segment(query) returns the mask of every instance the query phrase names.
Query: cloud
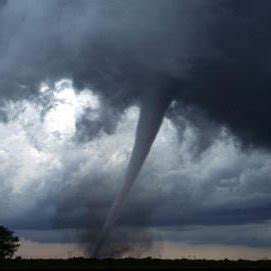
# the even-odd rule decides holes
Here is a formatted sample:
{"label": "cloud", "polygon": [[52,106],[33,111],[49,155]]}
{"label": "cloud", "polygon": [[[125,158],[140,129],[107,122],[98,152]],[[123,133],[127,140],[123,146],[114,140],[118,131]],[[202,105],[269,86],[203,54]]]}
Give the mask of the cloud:
{"label": "cloud", "polygon": [[[62,80],[53,89],[41,87],[40,98],[7,103],[5,108],[9,121],[1,124],[0,153],[1,164],[0,173],[2,182],[1,191],[1,221],[13,228],[22,229],[33,229],[68,228],[81,230],[86,227],[95,230],[102,224],[117,190],[131,151],[138,114],[138,107],[131,107],[125,111],[115,128],[117,132],[109,134],[101,130],[89,141],[78,141],[77,121],[86,113],[91,116],[90,121],[96,121],[103,112],[102,100],[89,89],[77,93],[70,81]],[[202,148],[201,134],[198,127],[192,124],[187,114],[183,112],[181,116],[183,124],[183,130],[178,129],[170,118],[166,118],[148,159],[139,177],[139,181],[134,187],[120,218],[120,226],[132,229],[139,229],[196,226],[202,225],[216,227],[257,223],[262,224],[269,220],[270,193],[269,184],[271,158],[269,153],[258,149],[243,150],[238,142],[225,127],[216,127],[212,142]],[[39,100],[46,94],[49,105],[45,111]],[[246,237],[239,242],[245,243]]]}
{"label": "cloud", "polygon": [[[270,146],[270,100],[269,51],[270,45],[269,32],[270,20],[269,15],[270,5],[269,1],[262,1],[260,6],[250,0],[240,4],[230,1],[181,1],[173,0],[169,1],[116,1],[112,4],[105,1],[50,1],[34,3],[29,0],[24,2],[10,1],[4,7],[1,14],[1,32],[0,53],[2,61],[0,66],[1,80],[1,99],[28,97],[37,92],[37,86],[43,81],[53,82],[64,77],[73,79],[77,89],[91,88],[109,102],[113,111],[124,109],[142,99],[149,93],[166,93],[171,85],[175,85],[177,92],[176,98],[186,105],[199,108],[206,113],[211,120],[227,127],[243,140],[244,145]],[[102,125],[110,132],[114,131],[115,119],[109,121],[105,114],[103,123],[92,124],[92,131],[98,131]]]}

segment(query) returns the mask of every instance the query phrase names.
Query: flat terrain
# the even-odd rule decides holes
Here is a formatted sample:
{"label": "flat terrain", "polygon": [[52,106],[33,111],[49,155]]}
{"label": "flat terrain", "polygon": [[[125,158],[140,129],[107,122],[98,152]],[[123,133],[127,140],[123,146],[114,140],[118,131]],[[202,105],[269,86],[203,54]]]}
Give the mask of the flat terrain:
{"label": "flat terrain", "polygon": [[109,259],[99,260],[93,259],[73,258],[75,259],[63,260],[25,260],[21,259],[9,260],[0,260],[0,271],[13,270],[271,270],[271,261],[266,260],[256,261],[247,261],[241,260],[235,261],[223,260],[219,261],[201,260],[163,260],[146,258],[148,259]]}

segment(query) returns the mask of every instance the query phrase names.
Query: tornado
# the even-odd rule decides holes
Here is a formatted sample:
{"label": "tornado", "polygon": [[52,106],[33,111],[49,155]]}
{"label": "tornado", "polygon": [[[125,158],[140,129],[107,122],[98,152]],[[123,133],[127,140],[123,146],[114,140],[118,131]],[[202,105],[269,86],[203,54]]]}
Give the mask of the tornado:
{"label": "tornado", "polygon": [[169,93],[160,94],[158,95],[153,93],[147,97],[144,98],[141,104],[140,115],[136,130],[135,141],[131,157],[127,168],[122,187],[114,201],[105,222],[93,252],[93,258],[100,258],[100,251],[110,232],[117,220],[121,209],[126,199],[131,188],[140,172],[141,169],[155,139],[163,120],[166,111],[173,99],[173,94],[169,91]]}

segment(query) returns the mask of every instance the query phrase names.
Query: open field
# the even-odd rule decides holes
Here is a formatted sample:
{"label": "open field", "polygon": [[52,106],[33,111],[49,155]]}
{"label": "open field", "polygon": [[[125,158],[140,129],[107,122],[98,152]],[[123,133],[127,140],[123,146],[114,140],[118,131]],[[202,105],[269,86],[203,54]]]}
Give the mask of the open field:
{"label": "open field", "polygon": [[22,259],[10,260],[4,260],[0,261],[0,271],[13,270],[271,270],[271,261],[266,260],[256,261],[250,261],[240,260],[236,261],[222,260],[218,261],[210,260],[188,260],[184,259],[180,260],[169,260],[149,259],[151,258],[143,259],[111,259],[97,260],[93,259],[73,258],[75,259],[63,260],[26,260]]}

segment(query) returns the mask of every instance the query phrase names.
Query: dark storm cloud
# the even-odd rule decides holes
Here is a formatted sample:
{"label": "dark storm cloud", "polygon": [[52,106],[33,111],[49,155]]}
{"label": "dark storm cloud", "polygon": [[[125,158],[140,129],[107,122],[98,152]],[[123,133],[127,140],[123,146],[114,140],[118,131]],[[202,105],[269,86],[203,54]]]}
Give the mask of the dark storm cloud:
{"label": "dark storm cloud", "polygon": [[219,136],[221,129],[224,129],[223,125],[217,123],[209,118],[205,111],[199,109],[193,106],[190,106],[178,101],[173,103],[169,109],[167,115],[167,117],[171,119],[177,129],[179,141],[182,142],[184,134],[183,131],[190,127],[193,127],[194,133],[196,137],[196,143],[191,148],[191,153],[194,153],[195,159],[198,159],[203,152],[208,149]]}
{"label": "dark storm cloud", "polygon": [[192,244],[213,244],[236,245],[242,245],[250,247],[270,247],[271,243],[270,232],[269,230],[270,226],[270,221],[265,223],[260,224],[254,223],[256,224],[229,225],[209,226],[192,226],[182,228],[178,227],[165,228],[163,232],[167,239],[174,242],[178,241],[187,243]]}
{"label": "dark storm cloud", "polygon": [[270,91],[270,76],[269,72],[270,68],[270,34],[269,30],[271,22],[268,15],[271,7],[267,1],[263,1],[259,6],[253,1],[236,4],[238,3],[231,1],[227,2],[217,1],[218,12],[213,15],[213,24],[210,31],[211,49],[214,53],[211,58],[195,62],[192,70],[191,83],[196,87],[194,91],[188,92],[184,100],[192,104],[197,105],[209,112],[210,118],[227,125],[247,143],[263,144],[270,145],[270,134],[271,130],[269,124],[271,92]]}
{"label": "dark storm cloud", "polygon": [[[3,60],[1,65],[2,81],[2,95],[10,96],[25,95],[31,91],[35,91],[35,87],[42,80],[59,78],[64,76],[72,78],[79,87],[90,85],[123,107],[128,101],[138,96],[140,92],[145,91],[153,84],[157,85],[155,76],[157,70],[147,66],[143,61],[153,46],[154,42],[165,43],[161,34],[166,31],[166,27],[161,32],[154,23],[154,19],[160,15],[161,9],[166,3],[157,3],[158,7],[153,14],[153,2],[143,5],[135,2],[119,1],[112,3],[105,1],[78,1],[74,3],[69,1],[23,2],[10,1],[2,15],[2,37],[1,49]],[[166,24],[170,24],[170,12],[166,12],[164,20]],[[145,40],[146,35],[152,35],[154,40]],[[147,58],[153,59],[154,55]],[[174,8],[170,6],[170,11]],[[147,25],[147,30],[143,30]]]}
{"label": "dark storm cloud", "polygon": [[[270,84],[270,11],[271,5],[269,1],[258,3],[251,1],[237,3],[233,1],[167,1],[92,1],[11,1],[3,7],[1,15],[1,38],[0,45],[1,63],[0,68],[1,98],[11,97],[16,98],[31,94],[43,80],[52,80],[63,77],[71,77],[79,89],[87,85],[107,98],[114,106],[123,108],[146,93],[160,85],[161,81],[173,79],[184,83],[175,85],[178,90],[177,98],[190,105],[196,106],[207,112],[209,118],[228,127],[246,143],[266,146],[270,144]],[[93,123],[94,134],[103,124]],[[164,88],[157,91],[167,91],[166,84]]]}

